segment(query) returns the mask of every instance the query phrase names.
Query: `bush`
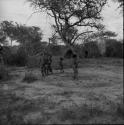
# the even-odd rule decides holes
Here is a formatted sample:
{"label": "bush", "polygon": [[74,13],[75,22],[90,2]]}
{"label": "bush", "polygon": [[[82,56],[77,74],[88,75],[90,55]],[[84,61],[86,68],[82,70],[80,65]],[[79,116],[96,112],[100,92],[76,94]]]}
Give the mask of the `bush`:
{"label": "bush", "polygon": [[26,73],[25,74],[25,75],[23,79],[23,82],[31,83],[37,80],[37,78],[32,72],[28,72]]}
{"label": "bush", "polygon": [[27,59],[27,66],[28,68],[32,68],[39,67],[39,65],[40,57],[38,56],[29,56]]}
{"label": "bush", "polygon": [[16,57],[16,65],[21,66],[25,66],[27,62],[27,56],[25,51],[23,47],[20,47],[17,52]]}
{"label": "bush", "polygon": [[62,51],[63,51],[62,47],[58,45],[51,45],[49,48],[49,52],[54,56],[58,56],[62,55]]}
{"label": "bush", "polygon": [[120,42],[116,40],[112,39],[108,40],[106,40],[106,51],[105,56],[110,57],[114,57],[123,58],[123,44]]}
{"label": "bush", "polygon": [[0,80],[4,80],[8,79],[8,75],[9,77],[8,72],[8,71],[6,67],[4,65],[0,65]]}
{"label": "bush", "polygon": [[12,49],[11,47],[12,50],[7,52],[5,52],[3,56],[4,56],[4,60],[6,64],[11,65],[21,66],[25,66],[27,62],[27,56],[25,52],[23,47],[18,48],[16,51],[13,52],[13,47]]}

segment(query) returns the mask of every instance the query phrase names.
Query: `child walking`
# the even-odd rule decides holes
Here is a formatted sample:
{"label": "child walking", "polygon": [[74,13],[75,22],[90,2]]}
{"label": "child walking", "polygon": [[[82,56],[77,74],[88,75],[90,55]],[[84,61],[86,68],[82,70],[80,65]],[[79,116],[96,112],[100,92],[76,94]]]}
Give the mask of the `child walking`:
{"label": "child walking", "polygon": [[64,72],[63,65],[63,58],[61,56],[59,62],[60,72],[63,73]]}
{"label": "child walking", "polygon": [[76,79],[78,79],[78,62],[77,55],[75,54],[73,54],[72,66],[74,74],[73,73],[73,78]]}

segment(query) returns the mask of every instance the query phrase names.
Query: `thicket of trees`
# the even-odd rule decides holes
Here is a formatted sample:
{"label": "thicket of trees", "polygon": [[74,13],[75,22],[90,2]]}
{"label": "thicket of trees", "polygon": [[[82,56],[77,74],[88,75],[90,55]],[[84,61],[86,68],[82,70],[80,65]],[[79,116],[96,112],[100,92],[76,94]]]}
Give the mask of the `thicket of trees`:
{"label": "thicket of trees", "polygon": [[[32,62],[32,65],[36,65],[38,66],[39,60],[39,55],[28,56],[25,52],[25,48],[24,47],[14,46],[12,47],[4,47],[3,59],[4,59],[5,64],[12,65],[20,66],[24,66],[27,65],[27,62],[30,63]],[[83,45],[78,45],[74,47],[75,52],[77,52],[80,58],[85,58],[85,52],[87,51],[88,53],[87,58],[97,57],[101,57],[100,50],[99,50],[97,42],[90,42]],[[106,50],[103,56],[106,57],[110,57],[123,58],[123,43],[114,39],[107,39],[106,42]],[[54,45],[50,45],[48,49],[49,49],[49,53],[50,53],[54,56],[64,56],[66,52],[67,48],[66,46]],[[34,61],[34,64],[33,63]]]}
{"label": "thicket of trees", "polygon": [[115,39],[110,39],[106,40],[106,49],[105,56],[108,57],[114,57],[123,58],[123,43],[118,41]]}

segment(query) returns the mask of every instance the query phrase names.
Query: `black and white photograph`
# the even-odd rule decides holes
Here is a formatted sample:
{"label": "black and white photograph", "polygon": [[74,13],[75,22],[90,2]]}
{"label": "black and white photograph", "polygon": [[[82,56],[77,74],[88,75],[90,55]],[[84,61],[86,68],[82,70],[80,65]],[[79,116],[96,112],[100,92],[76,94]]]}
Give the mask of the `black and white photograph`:
{"label": "black and white photograph", "polygon": [[124,103],[123,80],[123,7],[124,5],[123,0],[0,0],[0,125],[58,125],[63,124],[67,125],[88,124],[124,124]]}

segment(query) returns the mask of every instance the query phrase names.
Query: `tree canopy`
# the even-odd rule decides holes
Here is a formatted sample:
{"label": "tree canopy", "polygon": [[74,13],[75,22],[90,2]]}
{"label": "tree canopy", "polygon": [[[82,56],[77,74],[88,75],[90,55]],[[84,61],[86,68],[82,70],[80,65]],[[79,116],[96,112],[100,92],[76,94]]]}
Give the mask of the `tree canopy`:
{"label": "tree canopy", "polygon": [[93,28],[94,27],[98,29],[99,28],[101,28],[101,25],[99,21],[101,19],[101,15],[100,14],[103,8],[107,1],[108,0],[28,0],[33,7],[37,10],[44,11],[46,11],[48,15],[54,18],[55,22],[55,30],[60,36],[63,41],[66,45],[73,45],[80,35],[83,35],[92,31],[84,32],[79,32],[79,27],[81,27],[81,26],[86,28],[87,27]]}
{"label": "tree canopy", "polygon": [[6,38],[6,37],[2,30],[0,28],[0,44],[5,44]]}

